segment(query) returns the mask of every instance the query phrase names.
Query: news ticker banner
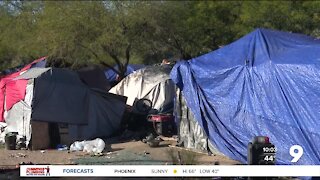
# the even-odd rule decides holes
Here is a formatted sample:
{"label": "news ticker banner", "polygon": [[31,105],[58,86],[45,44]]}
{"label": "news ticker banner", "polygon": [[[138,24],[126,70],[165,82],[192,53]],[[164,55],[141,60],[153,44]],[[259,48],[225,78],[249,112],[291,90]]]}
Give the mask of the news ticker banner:
{"label": "news ticker banner", "polygon": [[46,177],[69,177],[73,176],[80,177],[91,177],[89,176],[102,177],[250,177],[298,177],[305,176],[320,177],[320,165],[313,166],[311,165],[240,165],[20,165],[20,177],[32,177],[37,176]]}

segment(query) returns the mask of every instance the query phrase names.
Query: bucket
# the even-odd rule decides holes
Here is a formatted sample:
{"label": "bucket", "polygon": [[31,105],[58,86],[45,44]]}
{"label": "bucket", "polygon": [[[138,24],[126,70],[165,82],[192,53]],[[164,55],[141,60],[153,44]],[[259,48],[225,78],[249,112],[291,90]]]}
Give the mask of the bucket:
{"label": "bucket", "polygon": [[24,136],[20,138],[19,137],[16,143],[16,149],[19,150],[25,148],[26,148],[26,137]]}
{"label": "bucket", "polygon": [[14,132],[10,132],[9,134],[8,132],[5,136],[5,148],[8,150],[15,150],[16,148],[16,137],[18,133]]}

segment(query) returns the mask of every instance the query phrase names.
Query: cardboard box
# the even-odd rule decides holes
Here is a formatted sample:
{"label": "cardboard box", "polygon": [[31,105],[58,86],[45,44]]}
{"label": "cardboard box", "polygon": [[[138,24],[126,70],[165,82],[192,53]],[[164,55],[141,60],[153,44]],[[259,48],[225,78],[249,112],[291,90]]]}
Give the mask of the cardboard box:
{"label": "cardboard box", "polygon": [[32,134],[31,137],[31,149],[33,150],[37,150],[48,149],[50,146],[50,142],[49,127],[49,123],[45,122],[38,121],[32,120],[31,123]]}

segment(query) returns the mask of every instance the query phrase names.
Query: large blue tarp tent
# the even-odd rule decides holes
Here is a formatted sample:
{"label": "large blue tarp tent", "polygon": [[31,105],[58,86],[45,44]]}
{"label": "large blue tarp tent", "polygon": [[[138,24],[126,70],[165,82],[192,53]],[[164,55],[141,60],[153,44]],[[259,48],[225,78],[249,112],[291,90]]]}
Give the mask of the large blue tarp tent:
{"label": "large blue tarp tent", "polygon": [[[217,50],[188,61],[180,61],[174,67],[171,73],[171,78],[182,91],[188,106],[194,114],[196,119],[207,135],[212,144],[216,146],[219,151],[233,159],[246,163],[248,142],[252,142],[252,137],[260,135],[269,137],[271,142],[277,147],[276,160],[277,164],[320,164],[320,53],[320,41],[308,36],[264,29],[258,29],[234,42]],[[294,145],[301,145],[304,151],[302,157],[295,163],[290,162],[293,158],[289,152],[289,148]]]}
{"label": "large blue tarp tent", "polygon": [[[127,66],[127,70],[125,74],[126,76],[137,70],[145,67],[145,65],[139,64],[128,64]],[[109,69],[105,71],[105,75],[109,81],[109,82],[113,81],[117,81],[116,80],[117,73],[111,69]],[[114,69],[119,70],[119,68],[117,65],[113,67],[116,68]]]}

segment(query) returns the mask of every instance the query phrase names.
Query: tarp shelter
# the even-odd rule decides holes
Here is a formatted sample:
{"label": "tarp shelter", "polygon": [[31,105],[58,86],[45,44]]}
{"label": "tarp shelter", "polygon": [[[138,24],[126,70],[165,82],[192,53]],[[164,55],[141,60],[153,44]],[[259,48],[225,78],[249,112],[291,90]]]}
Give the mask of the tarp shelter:
{"label": "tarp shelter", "polygon": [[11,109],[7,111],[7,113],[5,117],[5,122],[7,125],[3,134],[5,134],[8,132],[18,132],[19,137],[25,136],[26,138],[26,144],[28,145],[31,138],[32,131],[31,128],[31,121],[32,107],[34,87],[34,78],[38,77],[43,73],[50,70],[52,68],[33,68],[26,71],[26,72],[19,76],[13,79],[13,81],[25,80],[29,79],[25,90],[26,92],[25,97],[21,100],[19,102],[15,103]]}
{"label": "tarp shelter", "polygon": [[[145,65],[141,64],[129,64],[128,63],[126,72],[125,74],[126,76],[134,72],[135,71],[145,67]],[[105,71],[105,75],[109,81],[109,82],[116,81],[116,79],[117,73],[111,69],[109,69]],[[114,69],[119,70],[119,68],[117,64],[115,67],[114,65]]]}
{"label": "tarp shelter", "polygon": [[171,65],[156,65],[152,66],[148,66],[133,73],[129,75],[120,82],[109,91],[111,93],[128,97],[127,101],[127,105],[133,106],[136,101],[140,99],[149,99],[152,103],[152,113],[165,113],[173,110],[173,102],[175,94],[175,87],[174,83],[170,80],[170,74],[172,67]]}
{"label": "tarp shelter", "polygon": [[305,150],[302,156],[296,164],[320,164],[320,119],[320,41],[312,37],[299,34],[289,33],[264,29],[258,29],[232,43],[217,50],[188,61],[182,61],[176,64],[171,73],[171,78],[182,91],[187,105],[193,113],[198,123],[203,129],[211,142],[220,151],[233,159],[246,163],[247,155],[247,146],[254,136],[268,136],[270,140],[277,148],[276,160],[277,164],[292,164],[292,157],[289,152],[290,146],[299,145]]}
{"label": "tarp shelter", "polygon": [[15,78],[26,71],[27,70],[34,67],[45,67],[46,57],[44,57],[37,60],[36,60],[29,64],[25,66],[20,70],[11,74],[5,76],[0,79],[0,122],[4,122],[4,112],[10,110],[14,104],[24,99],[26,92],[27,80],[22,79],[18,80],[12,80]]}
{"label": "tarp shelter", "polygon": [[82,81],[90,87],[92,88],[96,88],[107,92],[111,88],[109,82],[104,73],[104,72],[99,66],[95,65],[93,65],[86,67],[82,68],[77,71]]}
{"label": "tarp shelter", "polygon": [[27,94],[24,99],[15,104],[12,109],[8,111],[8,115],[5,119],[8,125],[6,132],[17,132],[22,136],[26,136],[28,142],[30,139],[30,121],[40,121],[52,123],[66,123],[69,127],[69,133],[72,139],[91,139],[97,137],[111,136],[120,126],[122,115],[125,109],[125,103],[126,99],[118,96],[94,89],[89,87],[81,81],[77,73],[67,69],[47,68],[40,70],[36,68],[32,68],[25,73],[12,80],[15,81],[26,80],[28,85],[26,90]]}

